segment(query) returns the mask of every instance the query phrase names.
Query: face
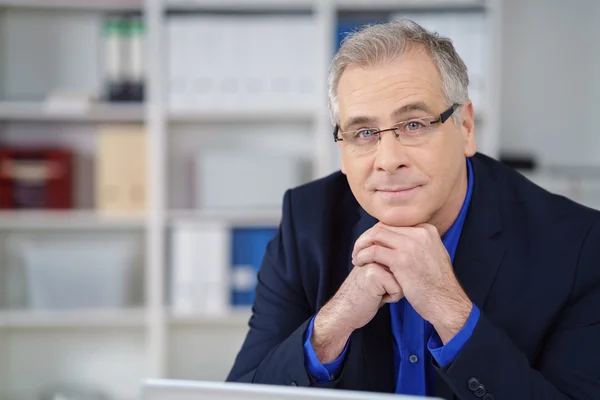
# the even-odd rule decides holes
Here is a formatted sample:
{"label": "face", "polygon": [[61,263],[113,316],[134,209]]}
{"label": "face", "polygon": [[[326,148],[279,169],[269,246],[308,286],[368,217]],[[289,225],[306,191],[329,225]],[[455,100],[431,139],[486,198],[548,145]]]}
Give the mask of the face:
{"label": "face", "polygon": [[[347,142],[339,141],[342,161],[342,172],[346,174],[351,189],[358,202],[369,214],[386,224],[394,226],[413,226],[426,222],[435,225],[441,232],[445,232],[453,222],[460,211],[467,188],[467,180],[465,156],[472,156],[476,151],[472,103],[468,102],[459,109],[461,123],[457,125],[452,117],[431,132],[422,144],[409,146],[404,145],[395,138],[393,131],[383,132],[376,150],[363,154],[349,151]],[[392,63],[367,68],[348,66],[342,75],[338,87],[340,125],[341,131],[369,128],[385,129],[413,118],[438,116],[452,105],[444,101],[439,74],[430,56],[424,50],[412,49],[406,51],[400,59]]]}

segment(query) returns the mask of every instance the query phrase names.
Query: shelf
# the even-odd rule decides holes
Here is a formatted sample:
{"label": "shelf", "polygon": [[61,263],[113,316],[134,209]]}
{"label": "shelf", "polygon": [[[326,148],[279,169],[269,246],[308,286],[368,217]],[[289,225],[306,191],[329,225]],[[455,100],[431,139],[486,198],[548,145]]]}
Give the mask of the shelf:
{"label": "shelf", "polygon": [[0,8],[6,7],[11,8],[51,9],[62,10],[80,10],[103,11],[134,11],[141,10],[143,6],[143,2],[139,0],[0,0]]}
{"label": "shelf", "polygon": [[271,11],[275,10],[286,11],[308,11],[312,10],[315,3],[313,0],[165,0],[167,10],[173,10],[216,11],[241,11],[245,10],[252,11]]}
{"label": "shelf", "polygon": [[89,107],[74,107],[70,108],[64,107],[52,107],[42,102],[37,103],[33,102],[0,102],[0,120],[13,121],[67,121],[80,122],[140,122],[144,121],[144,105],[124,105],[96,104]]}
{"label": "shelf", "polygon": [[224,223],[230,226],[239,227],[264,226],[278,226],[281,219],[281,209],[257,209],[259,210],[229,211],[209,211],[181,210],[173,211],[169,213],[171,224],[199,224],[209,222],[219,222]]}
{"label": "shelf", "polygon": [[335,7],[340,11],[392,11],[405,9],[416,10],[453,10],[476,9],[485,9],[486,5],[486,0],[328,0],[334,3]]}
{"label": "shelf", "polygon": [[94,211],[0,211],[0,230],[71,230],[75,229],[86,230],[117,229],[140,229],[144,227],[145,223],[145,217],[141,214],[124,214],[104,215]]}
{"label": "shelf", "polygon": [[92,328],[96,327],[115,328],[143,327],[145,323],[145,314],[143,309],[125,309],[123,310],[89,310],[67,311],[4,311],[0,312],[0,328],[11,328],[15,329],[34,328],[38,329],[49,328]]}
{"label": "shelf", "polygon": [[222,315],[189,315],[183,316],[171,315],[169,321],[172,326],[185,327],[189,326],[194,327],[243,327],[247,326],[251,313],[250,308],[241,308],[239,309],[235,309]]}
{"label": "shelf", "polygon": [[451,9],[482,8],[486,6],[484,0],[323,0],[317,1],[309,0],[194,0],[166,0],[166,8],[170,10],[195,10],[202,11],[225,10],[238,11],[242,10],[257,11],[271,11],[275,10],[286,11],[311,11],[321,3],[328,3],[340,10],[365,10],[369,11],[380,10],[413,9],[421,10],[436,9]]}
{"label": "shelf", "polygon": [[168,113],[170,122],[190,123],[197,122],[264,122],[307,122],[314,121],[319,115],[315,110],[307,109],[288,109],[278,110],[274,109],[268,110],[247,110],[240,109],[236,110],[174,110]]}

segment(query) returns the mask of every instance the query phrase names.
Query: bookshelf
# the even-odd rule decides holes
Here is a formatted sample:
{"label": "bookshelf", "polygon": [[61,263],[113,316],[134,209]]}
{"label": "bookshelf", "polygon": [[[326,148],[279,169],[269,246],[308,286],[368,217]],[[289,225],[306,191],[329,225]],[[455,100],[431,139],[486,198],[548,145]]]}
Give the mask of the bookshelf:
{"label": "bookshelf", "polygon": [[333,6],[339,11],[368,11],[385,10],[404,9],[423,10],[446,10],[457,11],[465,9],[484,9],[489,6],[489,2],[482,0],[407,0],[399,2],[392,0],[383,0],[372,2],[368,0],[332,0]]}
{"label": "bookshelf", "polygon": [[146,220],[144,215],[138,215],[129,213],[125,214],[104,215],[94,211],[78,211],[22,211],[18,212],[6,211],[0,211],[0,231],[35,230],[56,231],[81,230],[79,231],[94,230],[117,230],[130,229],[139,230],[144,229]]}
{"label": "bookshelf", "polygon": [[0,312],[0,327],[7,330],[28,329],[35,329],[39,330],[50,329],[110,329],[133,328],[143,329],[145,321],[144,309],[125,309],[123,310],[111,310],[107,311],[89,310],[80,310],[72,312],[45,312],[23,311],[10,311]]}
{"label": "bookshelf", "polygon": [[[36,137],[56,137],[85,151],[91,148],[97,127],[115,123],[143,123],[147,130],[147,171],[151,184],[148,189],[148,206],[145,215],[103,216],[94,211],[89,195],[83,197],[80,209],[63,212],[0,212],[0,241],[11,232],[74,232],[83,235],[93,232],[132,232],[143,237],[143,252],[145,302],[137,308],[108,311],[43,312],[0,310],[0,357],[0,393],[0,398],[12,399],[34,397],[37,391],[54,381],[67,379],[109,387],[117,400],[137,398],[140,380],[144,378],[223,379],[246,333],[250,310],[243,309],[220,315],[173,316],[165,302],[168,295],[165,283],[169,277],[169,230],[178,223],[201,225],[218,222],[230,227],[277,226],[281,216],[280,208],[254,210],[216,211],[197,210],[184,190],[190,182],[179,178],[177,159],[182,152],[194,146],[228,143],[212,138],[223,130],[241,147],[252,144],[253,139],[243,138],[242,128],[249,126],[269,132],[270,137],[282,130],[282,148],[307,159],[311,167],[310,178],[319,178],[337,169],[336,149],[330,137],[331,126],[326,103],[327,69],[335,48],[336,25],[339,13],[368,11],[483,12],[488,16],[490,49],[500,49],[500,0],[204,0],[149,0],[141,1],[93,0],[0,0],[0,25],[5,21],[2,17],[14,12],[22,19],[50,16],[60,22],[76,20],[65,34],[77,34],[78,22],[85,21],[98,25],[103,14],[116,11],[143,11],[147,29],[147,102],[142,105],[118,105],[102,103],[76,109],[50,108],[41,100],[0,98],[0,140],[32,134]],[[189,13],[243,14],[306,14],[314,21],[317,41],[311,45],[315,53],[316,91],[311,106],[231,109],[211,108],[171,109],[167,101],[166,26],[170,13]],[[493,52],[488,56],[486,107],[479,120],[483,127],[479,143],[481,152],[498,155],[498,126],[499,53]],[[56,367],[27,369],[32,362],[28,350],[39,353],[39,361]],[[83,87],[97,87],[100,83],[97,70],[84,76]],[[0,94],[3,87],[3,51],[5,47],[0,26]],[[111,371],[96,379],[88,375],[99,368]],[[76,59],[77,69],[88,69],[89,61]],[[84,58],[98,59],[95,51],[86,50]],[[100,360],[92,353],[99,348],[105,355]],[[84,31],[88,39],[93,41],[93,31]]]}
{"label": "bookshelf", "polygon": [[0,0],[0,8],[40,9],[53,10],[73,10],[106,11],[141,11],[143,8],[143,0],[95,0],[91,1],[65,0]]}
{"label": "bookshelf", "polygon": [[99,123],[140,123],[144,121],[144,106],[134,105],[94,104],[93,105],[74,108],[60,107],[53,107],[41,102],[0,102],[0,121],[11,121],[66,122]]}
{"label": "bookshelf", "polygon": [[283,108],[279,110],[275,109],[267,110],[262,109],[258,110],[194,110],[178,110],[168,112],[168,117],[169,122],[180,123],[204,123],[259,122],[309,122],[314,120],[316,112],[310,109],[289,109]]}

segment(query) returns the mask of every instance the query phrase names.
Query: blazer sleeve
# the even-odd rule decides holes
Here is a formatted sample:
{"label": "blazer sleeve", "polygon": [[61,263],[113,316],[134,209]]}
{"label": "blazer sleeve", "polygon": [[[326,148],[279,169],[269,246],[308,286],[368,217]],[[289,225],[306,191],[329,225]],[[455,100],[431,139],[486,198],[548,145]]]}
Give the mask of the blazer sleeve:
{"label": "blazer sleeve", "polygon": [[311,309],[303,289],[297,258],[296,241],[292,216],[292,192],[288,190],[284,195],[282,215],[282,219],[278,232],[267,248],[258,276],[255,299],[252,309],[252,316],[249,322],[249,331],[241,348],[226,381],[299,386],[309,386],[311,381],[304,364],[304,334],[314,313]]}
{"label": "blazer sleeve", "polygon": [[600,226],[597,222],[588,232],[580,250],[576,274],[569,302],[558,317],[554,328],[549,334],[533,363],[516,347],[508,336],[496,327],[482,312],[478,323],[470,339],[456,359],[446,367],[438,367],[438,372],[461,400],[526,399],[530,400],[571,399],[585,399],[598,398],[600,390]]}

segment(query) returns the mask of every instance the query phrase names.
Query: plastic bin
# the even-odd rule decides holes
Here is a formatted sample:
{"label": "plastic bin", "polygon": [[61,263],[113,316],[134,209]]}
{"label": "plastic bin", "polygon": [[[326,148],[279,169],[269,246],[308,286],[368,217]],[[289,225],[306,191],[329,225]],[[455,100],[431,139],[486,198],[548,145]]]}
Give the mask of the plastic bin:
{"label": "plastic bin", "polygon": [[17,253],[20,265],[24,267],[27,282],[29,307],[38,310],[82,309],[93,308],[121,308],[129,305],[133,275],[138,247],[134,238],[126,236],[108,236],[78,237],[48,237],[38,238],[26,237],[12,238],[12,247]]}

